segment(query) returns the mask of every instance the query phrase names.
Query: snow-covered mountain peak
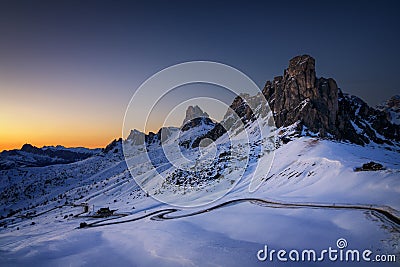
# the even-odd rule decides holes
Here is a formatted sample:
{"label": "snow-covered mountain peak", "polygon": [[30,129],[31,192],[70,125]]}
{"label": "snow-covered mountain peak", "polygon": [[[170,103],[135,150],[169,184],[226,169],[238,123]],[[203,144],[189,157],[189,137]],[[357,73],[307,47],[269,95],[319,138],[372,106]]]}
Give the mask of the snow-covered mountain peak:
{"label": "snow-covered mountain peak", "polygon": [[382,111],[386,113],[389,120],[394,124],[400,125],[400,95],[396,95],[394,96],[393,96],[389,99],[380,105],[377,106],[377,109]]}
{"label": "snow-covered mountain peak", "polygon": [[199,118],[209,118],[209,117],[208,113],[203,111],[198,105],[194,105],[196,106],[188,106],[183,124],[184,125],[188,122],[194,119]]}
{"label": "snow-covered mountain peak", "polygon": [[[392,123],[385,112],[368,106],[361,98],[344,94],[339,88],[334,79],[330,78],[320,78],[316,77],[315,60],[307,55],[295,57],[289,61],[289,67],[284,71],[284,75],[275,78],[272,82],[267,80],[263,93],[269,104],[273,112],[276,125],[279,128],[284,128],[296,124],[298,134],[304,133],[303,129],[306,127],[311,134],[320,137],[352,142],[361,145],[372,143],[379,144],[383,144],[390,148],[398,146],[400,141],[400,126]],[[390,103],[396,106],[396,97]]]}

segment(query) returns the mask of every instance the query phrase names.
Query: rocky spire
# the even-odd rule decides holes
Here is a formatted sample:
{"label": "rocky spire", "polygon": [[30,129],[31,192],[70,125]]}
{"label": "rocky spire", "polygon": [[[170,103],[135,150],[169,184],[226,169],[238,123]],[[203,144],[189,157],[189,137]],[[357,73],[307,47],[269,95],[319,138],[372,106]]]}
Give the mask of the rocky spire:
{"label": "rocky spire", "polygon": [[208,114],[202,110],[199,106],[195,105],[197,106],[189,106],[186,111],[186,115],[181,128],[182,131],[186,131],[192,128],[197,127],[202,125],[207,127],[212,126],[214,126],[214,122],[210,119]]}
{"label": "rocky spire", "polygon": [[272,82],[268,81],[263,89],[263,93],[266,97],[274,114],[276,127],[288,126],[300,120],[313,132],[320,132],[323,137],[328,132],[334,132],[338,107],[338,88],[334,79],[316,78],[315,65],[315,59],[308,55],[294,57],[290,60],[288,69],[284,70],[284,75],[276,77]]}
{"label": "rocky spire", "polygon": [[186,111],[186,115],[184,121],[183,120],[183,125],[190,121],[194,119],[203,117],[208,118],[209,116],[206,112],[202,112],[204,111],[198,106],[197,105],[193,106],[189,106]]}
{"label": "rocky spire", "polygon": [[132,129],[127,139],[127,140],[131,140],[133,146],[134,145],[143,145],[145,141],[145,134],[135,129],[133,131]]}
{"label": "rocky spire", "polygon": [[332,137],[339,140],[347,140],[351,142],[363,145],[372,141],[376,143],[393,145],[392,141],[400,142],[400,127],[390,122],[384,112],[370,107],[358,97],[343,94],[333,79],[329,78],[317,78],[315,68],[315,59],[308,55],[302,55],[292,58],[289,62],[289,67],[284,71],[284,75],[275,77],[273,81],[267,81],[265,86],[263,92],[274,114],[275,123],[277,127],[285,127],[298,122],[298,132],[302,131],[306,127],[310,132],[318,133],[320,137]]}
{"label": "rocky spire", "polygon": [[[315,68],[315,59],[308,55],[301,55],[290,59],[288,67],[281,76],[276,77],[271,81],[267,81],[262,91],[273,113],[275,124],[278,128],[297,125],[297,134],[317,134],[321,137],[326,137],[338,140],[343,140],[362,145],[372,142],[400,147],[400,125],[394,121],[398,120],[399,102],[399,97],[395,96],[379,109],[370,107],[358,97],[345,94],[339,89],[334,79],[330,78],[317,78]],[[197,106],[189,106],[186,112],[186,116],[180,129],[183,132],[193,128],[201,126],[203,130],[211,129],[191,143],[193,147],[197,147],[202,138],[209,138],[215,141],[227,131],[223,125],[234,125],[235,122],[230,122],[232,112],[236,113],[243,123],[251,123],[255,117],[246,101],[258,101],[258,95],[254,96],[247,96],[247,100],[243,100],[244,95],[235,98],[224,118],[224,123],[216,123],[212,121],[207,113]],[[160,134],[149,133],[146,137],[146,144],[151,140],[161,140]],[[143,141],[143,134],[133,131],[128,138]],[[261,106],[254,109],[260,111],[266,111],[265,104],[260,101]]]}

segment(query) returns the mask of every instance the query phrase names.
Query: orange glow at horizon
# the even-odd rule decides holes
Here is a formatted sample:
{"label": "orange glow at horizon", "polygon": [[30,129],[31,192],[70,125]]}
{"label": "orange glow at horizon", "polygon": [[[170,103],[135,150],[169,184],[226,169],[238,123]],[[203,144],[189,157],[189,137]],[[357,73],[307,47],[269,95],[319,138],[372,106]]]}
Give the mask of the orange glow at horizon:
{"label": "orange glow at horizon", "polygon": [[24,139],[19,139],[26,141],[22,141],[11,139],[1,139],[0,144],[0,152],[6,150],[19,149],[25,144],[30,144],[37,147],[50,146],[55,146],[60,145],[66,147],[75,147],[98,148],[103,148],[113,140],[119,138],[116,134],[111,136],[96,136],[92,137],[88,136],[77,136],[64,138],[59,136],[48,137],[42,138],[31,137]]}
{"label": "orange glow at horizon", "polygon": [[[61,145],[67,147],[82,147],[95,148],[104,147],[113,140],[121,137],[126,138],[131,130],[135,129],[146,132],[157,132],[163,126],[174,126],[179,127],[182,123],[187,106],[197,104],[213,118],[222,119],[214,114],[224,115],[227,107],[221,106],[214,107],[210,102],[203,102],[200,98],[199,102],[182,102],[192,94],[196,95],[197,91],[212,90],[216,89],[197,85],[181,88],[181,92],[177,90],[172,94],[154,110],[153,119],[149,120],[147,125],[140,125],[140,122],[134,120],[127,123],[123,134],[122,129],[125,112],[134,91],[130,89],[114,89],[118,88],[128,88],[128,86],[111,83],[100,82],[96,79],[86,79],[65,74],[65,80],[59,81],[51,75],[22,77],[8,76],[0,72],[0,152],[4,150],[19,149],[26,143],[39,147]],[[166,116],[171,108],[181,103],[186,103],[179,106],[166,122]],[[140,105],[134,107],[133,112],[144,110]]]}
{"label": "orange glow at horizon", "polygon": [[93,127],[93,129],[88,129],[88,127],[78,125],[70,127],[67,125],[64,127],[60,127],[58,131],[54,128],[43,129],[42,125],[38,125],[37,127],[24,127],[20,129],[15,128],[11,130],[4,128],[2,123],[0,134],[0,151],[15,149],[20,149],[24,144],[28,143],[37,147],[61,145],[67,147],[76,147],[99,148],[105,147],[108,144],[114,139],[121,137],[120,127],[116,127],[116,130],[112,129],[104,129],[104,127]]}
{"label": "orange glow at horizon", "polygon": [[0,87],[0,152],[4,150],[19,149],[26,143],[39,147],[51,145],[61,145],[67,147],[82,147],[95,148],[104,147],[114,139],[121,137],[122,133],[122,121],[125,107],[121,105],[115,105],[116,100],[111,97],[107,97],[107,91],[103,90],[96,94],[82,90],[69,90],[67,85],[61,86],[53,90],[38,89],[38,85],[32,86],[4,87],[4,82]]}

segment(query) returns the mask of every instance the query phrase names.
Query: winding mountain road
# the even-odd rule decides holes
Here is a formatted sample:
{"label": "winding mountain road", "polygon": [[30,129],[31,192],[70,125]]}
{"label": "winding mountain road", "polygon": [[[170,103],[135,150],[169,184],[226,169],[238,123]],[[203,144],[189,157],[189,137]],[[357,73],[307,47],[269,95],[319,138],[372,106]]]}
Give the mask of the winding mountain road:
{"label": "winding mountain road", "polygon": [[274,208],[307,208],[330,209],[360,210],[368,211],[372,211],[384,216],[388,220],[400,227],[400,218],[397,211],[387,206],[364,205],[360,204],[335,204],[313,203],[294,203],[268,200],[256,198],[241,198],[232,200],[204,209],[183,214],[173,215],[177,212],[182,210],[174,208],[163,209],[130,219],[118,221],[114,221],[106,222],[110,220],[115,220],[115,218],[104,220],[86,224],[80,228],[98,227],[102,226],[126,223],[136,221],[150,217],[151,220],[159,221],[176,219],[188,217],[214,211],[215,210],[229,206],[247,202],[265,207]]}

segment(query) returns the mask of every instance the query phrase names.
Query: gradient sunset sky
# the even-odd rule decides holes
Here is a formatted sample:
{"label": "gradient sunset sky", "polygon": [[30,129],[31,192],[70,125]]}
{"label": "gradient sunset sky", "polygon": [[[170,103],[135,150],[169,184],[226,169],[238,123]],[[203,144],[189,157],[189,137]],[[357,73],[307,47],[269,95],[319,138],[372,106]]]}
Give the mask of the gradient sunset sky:
{"label": "gradient sunset sky", "polygon": [[281,75],[292,57],[301,54],[311,54],[316,60],[317,76],[334,77],[342,91],[360,96],[371,105],[375,105],[399,92],[400,37],[399,32],[399,4],[393,1],[188,1],[37,1],[1,0],[0,5],[0,150],[19,148],[26,142],[38,146],[51,145],[103,147],[113,139],[121,136],[123,116],[132,94],[151,75],[171,65],[191,60],[209,60],[224,63],[243,71],[261,87],[274,76]]}

